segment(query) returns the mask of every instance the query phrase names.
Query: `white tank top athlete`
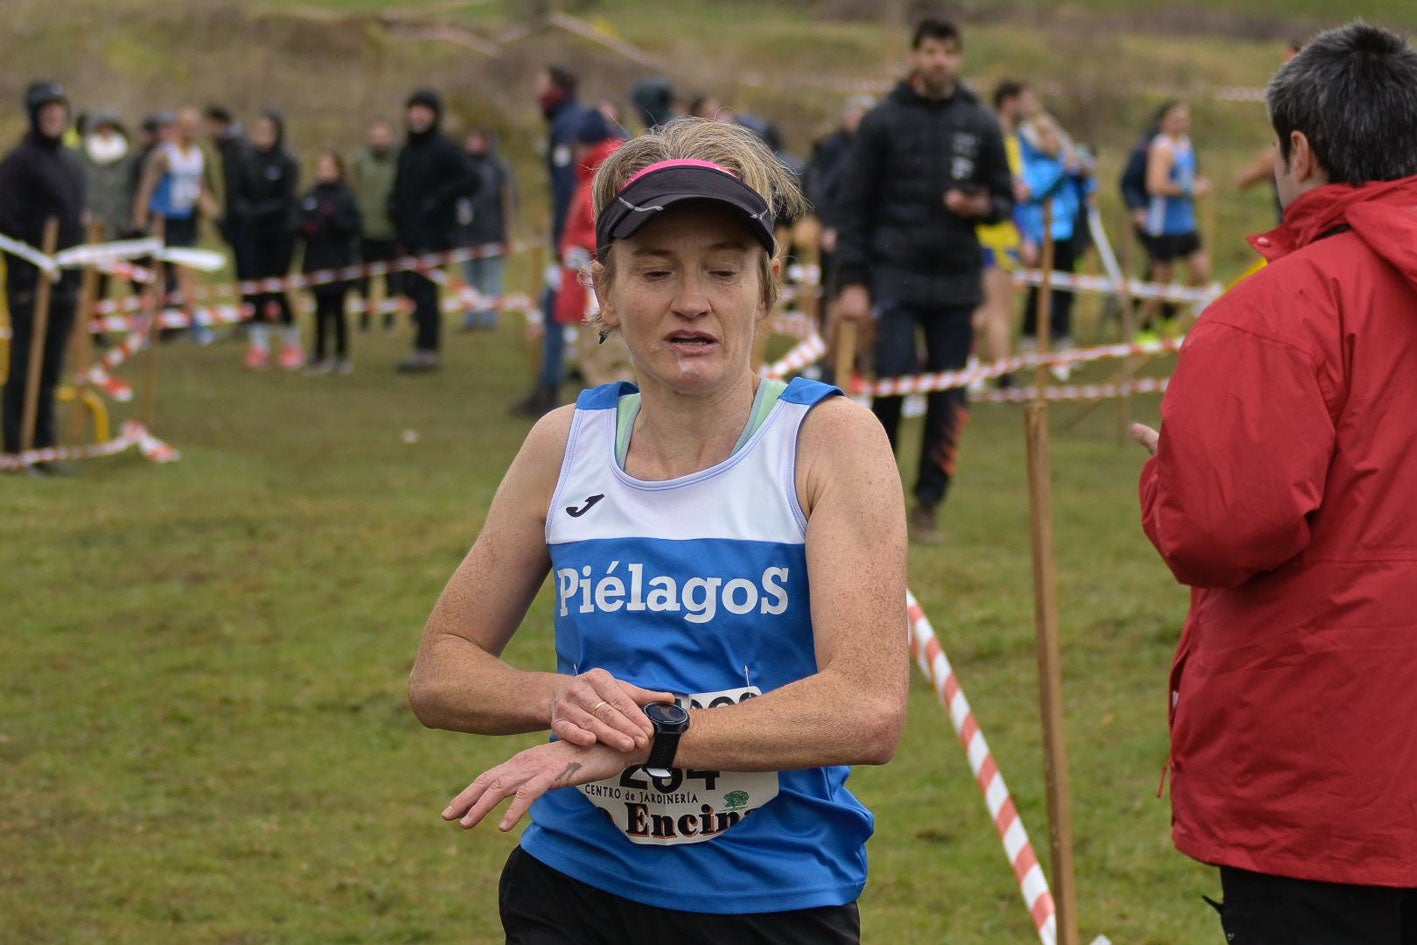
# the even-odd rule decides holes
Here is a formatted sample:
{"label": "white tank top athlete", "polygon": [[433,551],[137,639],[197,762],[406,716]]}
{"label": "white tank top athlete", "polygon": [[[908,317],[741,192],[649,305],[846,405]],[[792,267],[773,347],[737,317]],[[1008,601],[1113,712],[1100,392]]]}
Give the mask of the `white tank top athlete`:
{"label": "white tank top athlete", "polygon": [[[687,705],[712,709],[754,698],[817,672],[805,554],[806,519],[797,499],[796,456],[799,428],[813,407],[838,389],[798,378],[789,385],[761,381],[751,420],[732,456],[709,469],[668,481],[644,481],[624,472],[623,457],[638,395],[629,384],[606,385],[580,395],[546,529],[556,594],[554,614],[558,671],[572,674],[599,667],[642,687],[673,692]],[[537,801],[521,845],[535,858],[585,883],[648,905],[699,912],[750,913],[846,904],[857,899],[866,879],[865,843],[873,829],[873,817],[845,788],[849,767],[835,766],[781,772],[673,771],[668,779],[654,779],[638,768],[606,781],[552,791]]]}

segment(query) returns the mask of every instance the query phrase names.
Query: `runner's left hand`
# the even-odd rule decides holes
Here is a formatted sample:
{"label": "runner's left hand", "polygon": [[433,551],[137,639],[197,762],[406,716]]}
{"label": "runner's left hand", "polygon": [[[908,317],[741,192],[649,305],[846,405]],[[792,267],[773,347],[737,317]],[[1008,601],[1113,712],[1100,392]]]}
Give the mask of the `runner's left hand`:
{"label": "runner's left hand", "polygon": [[505,833],[515,826],[537,798],[553,789],[587,783],[615,776],[626,768],[648,761],[648,748],[628,755],[599,744],[583,748],[563,741],[555,741],[524,750],[501,764],[477,776],[469,786],[452,799],[441,815],[445,821],[459,821],[463,828],[475,828],[504,798],[511,797],[512,801],[498,824],[498,829]]}

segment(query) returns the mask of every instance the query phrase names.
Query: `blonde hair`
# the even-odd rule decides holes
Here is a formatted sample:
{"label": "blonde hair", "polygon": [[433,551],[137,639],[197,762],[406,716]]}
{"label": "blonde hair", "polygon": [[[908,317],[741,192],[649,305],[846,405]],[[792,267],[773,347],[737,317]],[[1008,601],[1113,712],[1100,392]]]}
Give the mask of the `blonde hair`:
{"label": "blonde hair", "polygon": [[[671,160],[699,160],[713,163],[733,173],[765,200],[774,219],[795,218],[804,214],[809,206],[792,172],[782,164],[757,134],[741,125],[684,116],[625,143],[607,159],[596,174],[593,184],[593,203],[597,217],[634,175],[654,164]],[[781,291],[781,279],[773,273],[771,258],[765,252],[760,258],[759,276],[767,309],[774,307]],[[603,258],[591,263],[589,274],[597,288],[608,286],[614,275],[613,258]],[[598,314],[588,319],[603,335],[607,330]]]}

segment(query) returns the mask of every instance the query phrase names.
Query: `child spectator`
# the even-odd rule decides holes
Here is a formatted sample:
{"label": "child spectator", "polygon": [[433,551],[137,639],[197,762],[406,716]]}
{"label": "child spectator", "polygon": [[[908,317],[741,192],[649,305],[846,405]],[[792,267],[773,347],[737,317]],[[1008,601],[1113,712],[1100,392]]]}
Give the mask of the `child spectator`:
{"label": "child spectator", "polygon": [[[304,244],[302,271],[307,274],[323,270],[342,270],[355,264],[355,241],[360,232],[360,211],[353,192],[346,182],[344,163],[338,153],[331,150],[320,154],[316,168],[316,184],[300,201],[298,233]],[[312,290],[316,306],[313,359],[304,372],[310,375],[347,374],[353,370],[348,348],[348,321],[344,305],[351,281],[342,279],[316,285]],[[334,358],[328,357],[331,328],[334,335]]]}

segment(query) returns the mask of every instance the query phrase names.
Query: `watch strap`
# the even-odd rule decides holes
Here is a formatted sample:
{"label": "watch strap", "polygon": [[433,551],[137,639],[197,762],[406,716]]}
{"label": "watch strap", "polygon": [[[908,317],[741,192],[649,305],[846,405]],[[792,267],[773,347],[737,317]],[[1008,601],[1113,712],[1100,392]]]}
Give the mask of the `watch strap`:
{"label": "watch strap", "polygon": [[651,777],[660,778],[667,778],[671,776],[671,771],[680,738],[680,732],[656,731],[652,744],[649,758],[643,768]]}

